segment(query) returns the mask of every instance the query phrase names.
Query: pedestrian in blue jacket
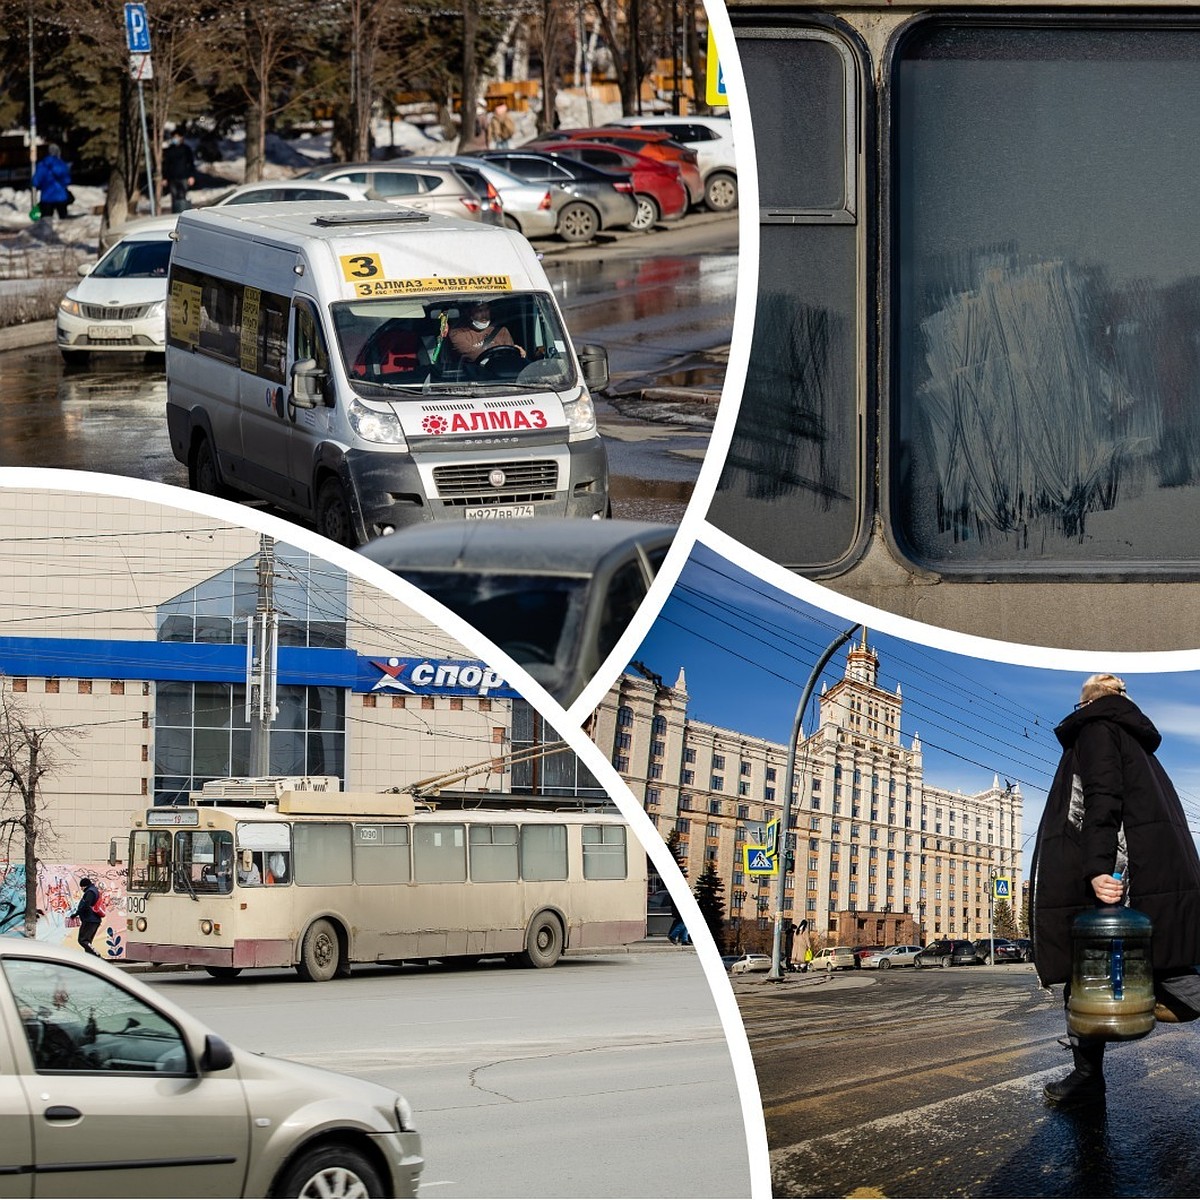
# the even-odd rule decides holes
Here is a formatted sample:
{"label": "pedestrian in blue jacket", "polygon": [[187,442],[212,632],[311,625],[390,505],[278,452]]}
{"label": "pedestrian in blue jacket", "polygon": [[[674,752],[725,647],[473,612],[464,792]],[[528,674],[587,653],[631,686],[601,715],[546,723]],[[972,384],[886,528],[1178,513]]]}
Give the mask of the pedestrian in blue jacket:
{"label": "pedestrian in blue jacket", "polygon": [[39,161],[32,180],[32,187],[40,192],[39,204],[43,215],[55,215],[65,218],[73,197],[69,189],[71,174],[70,166],[61,157],[61,150],[57,144],[49,144],[47,155]]}

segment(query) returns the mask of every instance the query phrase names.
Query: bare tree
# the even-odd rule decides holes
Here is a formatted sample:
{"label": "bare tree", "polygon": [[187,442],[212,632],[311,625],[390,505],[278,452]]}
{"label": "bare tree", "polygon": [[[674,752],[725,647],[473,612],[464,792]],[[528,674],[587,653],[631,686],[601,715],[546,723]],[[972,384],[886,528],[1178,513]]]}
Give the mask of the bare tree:
{"label": "bare tree", "polygon": [[13,844],[19,843],[23,853],[25,880],[25,904],[24,935],[32,939],[36,933],[37,903],[37,868],[40,847],[53,842],[54,827],[45,810],[42,788],[43,781],[61,767],[63,751],[78,733],[77,729],[47,726],[39,714],[29,713],[7,687],[0,682],[0,836],[4,842],[5,859],[11,865]]}

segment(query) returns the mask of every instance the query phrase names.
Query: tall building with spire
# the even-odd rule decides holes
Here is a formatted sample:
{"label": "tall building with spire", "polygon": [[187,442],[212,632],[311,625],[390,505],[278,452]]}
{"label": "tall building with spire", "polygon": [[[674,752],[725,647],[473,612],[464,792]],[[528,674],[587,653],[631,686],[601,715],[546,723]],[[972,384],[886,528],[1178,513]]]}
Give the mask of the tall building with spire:
{"label": "tall building with spire", "polygon": [[[968,796],[924,781],[920,734],[901,738],[902,693],[879,685],[879,660],[864,631],[861,640],[847,652],[843,676],[819,695],[818,728],[798,745],[785,863],[789,868],[783,914],[795,923],[803,919],[829,944],[923,943],[938,937],[987,937],[992,880],[1006,878],[1009,896],[1020,896],[1022,798],[1019,788],[994,778],[991,788]],[[685,675],[682,668],[674,686],[632,672],[621,676],[597,713],[593,734],[667,839],[675,831],[680,855],[692,883],[711,861],[724,881],[730,948],[746,950],[760,944],[774,926],[775,879],[748,871],[745,849],[762,841],[767,824],[781,817],[787,746],[690,719]]]}

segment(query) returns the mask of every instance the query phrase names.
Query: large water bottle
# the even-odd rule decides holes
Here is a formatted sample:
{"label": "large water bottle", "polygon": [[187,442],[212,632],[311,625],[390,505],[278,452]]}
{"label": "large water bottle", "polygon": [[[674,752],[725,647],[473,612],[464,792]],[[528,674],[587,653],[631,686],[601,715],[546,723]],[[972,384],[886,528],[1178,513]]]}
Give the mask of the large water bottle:
{"label": "large water bottle", "polygon": [[1155,1023],[1151,941],[1152,927],[1150,919],[1142,912],[1117,904],[1100,906],[1076,916],[1072,923],[1072,979],[1067,1014],[1068,1029],[1079,1036],[1105,1040],[1132,1040],[1149,1034]]}

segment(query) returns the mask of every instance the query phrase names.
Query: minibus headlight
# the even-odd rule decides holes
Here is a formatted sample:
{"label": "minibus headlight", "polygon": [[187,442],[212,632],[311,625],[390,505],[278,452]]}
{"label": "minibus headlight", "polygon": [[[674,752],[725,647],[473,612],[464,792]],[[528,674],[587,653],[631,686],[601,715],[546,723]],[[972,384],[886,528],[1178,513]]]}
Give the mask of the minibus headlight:
{"label": "minibus headlight", "polygon": [[564,403],[563,408],[568,424],[570,437],[579,437],[593,434],[596,429],[596,419],[595,410],[590,395],[587,390],[583,388],[577,400]]}
{"label": "minibus headlight", "polygon": [[82,315],[81,304],[76,300],[68,296],[60,300],[59,310],[65,314],[78,317]]}
{"label": "minibus headlight", "polygon": [[164,314],[165,310],[165,301],[161,301],[153,304],[148,307],[145,314],[145,318],[156,318]]}
{"label": "minibus headlight", "polygon": [[357,435],[367,441],[403,447],[406,441],[399,419],[394,413],[371,409],[356,399],[352,399],[348,408],[349,422]]}

